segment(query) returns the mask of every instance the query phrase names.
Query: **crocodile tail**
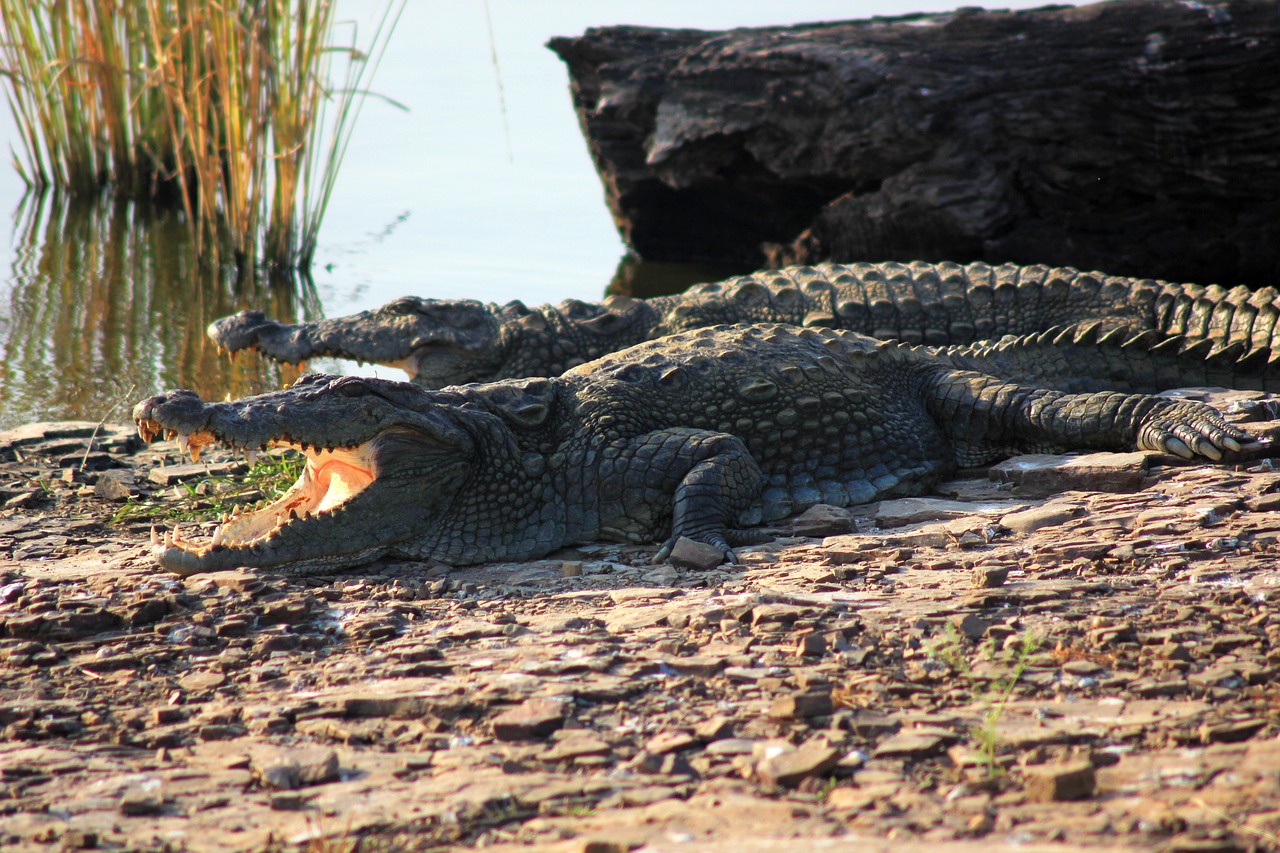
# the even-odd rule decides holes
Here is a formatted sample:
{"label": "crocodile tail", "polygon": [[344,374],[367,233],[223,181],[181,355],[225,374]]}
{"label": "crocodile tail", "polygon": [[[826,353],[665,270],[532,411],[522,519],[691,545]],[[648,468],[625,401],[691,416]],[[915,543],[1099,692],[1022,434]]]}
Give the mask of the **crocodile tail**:
{"label": "crocodile tail", "polygon": [[1163,333],[1184,336],[1190,339],[1211,339],[1227,344],[1241,343],[1248,348],[1276,349],[1280,344],[1280,291],[1273,287],[1252,290],[1244,286],[1225,288],[1217,286],[1186,285],[1165,285],[1155,300],[1153,307],[1152,327]]}
{"label": "crocodile tail", "polygon": [[1280,394],[1280,361],[1269,348],[1253,347],[1241,342],[1224,345],[1213,339],[1192,340],[1182,335],[1169,335],[1153,330],[1108,329],[1097,321],[1053,328],[1033,335],[1007,336],[996,342],[946,348],[938,352],[959,367],[996,375],[1026,384],[1074,393],[1117,391],[1132,393],[1154,393],[1178,387],[1215,386]]}

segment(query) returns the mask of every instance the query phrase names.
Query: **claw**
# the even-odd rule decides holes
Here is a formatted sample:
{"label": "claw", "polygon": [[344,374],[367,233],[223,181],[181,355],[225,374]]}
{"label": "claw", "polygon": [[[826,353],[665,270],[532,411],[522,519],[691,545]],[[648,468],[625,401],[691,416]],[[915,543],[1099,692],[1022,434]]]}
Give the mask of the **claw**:
{"label": "claw", "polygon": [[1223,456],[1222,451],[1209,440],[1203,440],[1196,443],[1195,451],[1213,461],[1220,461]]}

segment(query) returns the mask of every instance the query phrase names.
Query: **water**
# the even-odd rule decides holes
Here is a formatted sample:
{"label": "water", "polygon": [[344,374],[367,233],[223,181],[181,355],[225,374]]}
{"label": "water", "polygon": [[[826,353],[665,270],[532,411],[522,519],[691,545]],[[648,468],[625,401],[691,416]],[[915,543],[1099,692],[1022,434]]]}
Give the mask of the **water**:
{"label": "water", "polygon": [[[948,10],[956,4],[931,0],[792,0],[784,3],[741,0],[545,0],[489,0],[492,44],[484,4],[411,0],[372,88],[410,107],[406,114],[372,99],[364,108],[321,233],[312,281],[240,282],[225,273],[201,269],[174,218],[107,202],[72,206],[27,200],[14,170],[0,166],[0,209],[11,225],[0,236],[0,430],[42,419],[126,420],[133,401],[165,388],[191,387],[207,398],[243,395],[291,380],[292,374],[251,359],[219,360],[202,334],[215,317],[253,306],[283,319],[350,314],[405,294],[535,303],[571,298],[599,299],[624,255],[569,101],[566,70],[544,44],[553,35],[575,35],[594,25],[626,24],[717,29]],[[383,0],[343,0],[340,11],[367,34]],[[0,108],[0,139],[17,144],[7,111]],[[310,368],[354,373],[354,364],[316,361]],[[403,379],[400,371],[374,367],[359,372]]]}

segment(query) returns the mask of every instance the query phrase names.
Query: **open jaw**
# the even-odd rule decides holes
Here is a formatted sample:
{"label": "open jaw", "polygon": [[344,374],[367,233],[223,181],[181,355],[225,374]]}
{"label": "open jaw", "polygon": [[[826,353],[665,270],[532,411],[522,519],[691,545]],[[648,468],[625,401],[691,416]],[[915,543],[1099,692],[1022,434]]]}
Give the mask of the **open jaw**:
{"label": "open jaw", "polygon": [[[285,494],[264,507],[226,516],[209,539],[197,542],[185,539],[177,526],[162,537],[153,529],[152,538],[153,555],[164,568],[184,576],[239,567],[265,567],[286,563],[297,564],[297,569],[338,567],[376,558],[389,549],[389,544],[352,551],[343,548],[344,538],[349,545],[352,539],[344,534],[345,522],[358,522],[360,504],[368,502],[366,493],[378,478],[377,438],[349,447],[319,448],[284,438],[275,438],[256,448],[245,448],[250,457],[264,447],[288,447],[303,452],[307,461],[301,476]],[[211,431],[202,429],[185,435],[169,428],[163,432],[198,461],[201,448],[221,440]],[[154,439],[163,429],[155,420],[138,420],[138,431],[145,442]]]}

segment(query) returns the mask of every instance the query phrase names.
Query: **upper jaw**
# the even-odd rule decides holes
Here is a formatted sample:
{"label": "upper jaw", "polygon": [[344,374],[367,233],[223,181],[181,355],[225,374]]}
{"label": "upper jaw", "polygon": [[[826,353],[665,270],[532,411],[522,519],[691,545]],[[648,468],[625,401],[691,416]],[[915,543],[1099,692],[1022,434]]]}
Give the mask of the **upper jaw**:
{"label": "upper jaw", "polygon": [[318,351],[313,344],[311,333],[312,324],[283,324],[269,318],[259,311],[243,311],[237,314],[221,318],[210,324],[206,331],[207,336],[214,342],[220,352],[232,353],[245,349],[255,349],[274,361],[295,364],[325,353]]}

